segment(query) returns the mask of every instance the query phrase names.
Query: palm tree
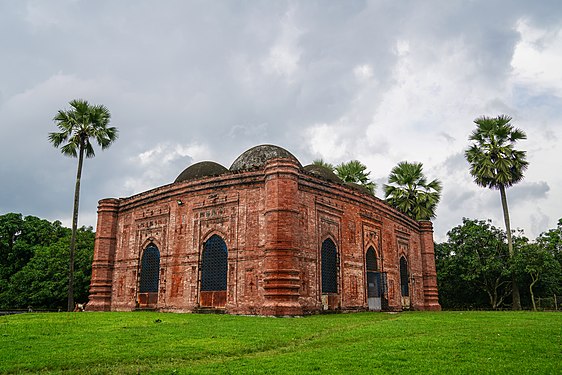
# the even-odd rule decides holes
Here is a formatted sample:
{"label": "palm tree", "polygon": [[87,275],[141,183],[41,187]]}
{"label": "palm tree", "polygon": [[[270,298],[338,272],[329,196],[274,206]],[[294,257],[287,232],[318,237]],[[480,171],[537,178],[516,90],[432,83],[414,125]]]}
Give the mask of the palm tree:
{"label": "palm tree", "polygon": [[[526,152],[517,150],[513,147],[517,141],[526,139],[526,134],[521,130],[510,125],[511,117],[504,115],[493,118],[482,116],[473,121],[477,126],[468,139],[474,142],[465,152],[465,156],[470,165],[470,173],[477,185],[499,190],[500,194],[508,242],[508,246],[510,257],[514,258],[514,253],[506,193],[506,188],[524,179],[523,172],[527,169]],[[513,276],[512,287],[513,310],[521,310],[518,284]]]}
{"label": "palm tree", "polygon": [[376,184],[369,179],[370,172],[364,172],[367,168],[364,164],[357,160],[353,160],[341,163],[334,168],[336,174],[345,182],[349,182],[358,184],[363,186],[369,190],[373,195],[376,188]]}
{"label": "palm tree", "polygon": [[442,187],[440,180],[434,179],[428,183],[423,171],[423,167],[422,163],[411,163],[403,161],[392,169],[388,179],[388,184],[384,185],[385,198],[388,203],[402,212],[416,220],[429,220],[435,217],[435,211],[440,198]]}
{"label": "palm tree", "polygon": [[78,216],[80,184],[84,156],[90,158],[96,156],[90,139],[95,140],[102,150],[107,148],[118,138],[118,130],[114,127],[108,127],[110,116],[109,110],[104,105],[91,105],[85,100],[77,99],[69,103],[72,109],[68,110],[59,110],[57,114],[53,119],[60,131],[49,133],[48,137],[53,146],[57,148],[62,145],[61,151],[65,156],[78,157],[78,164],[75,187],[72,228],[69,259],[68,306],[68,311],[72,311],[74,307],[74,257]]}

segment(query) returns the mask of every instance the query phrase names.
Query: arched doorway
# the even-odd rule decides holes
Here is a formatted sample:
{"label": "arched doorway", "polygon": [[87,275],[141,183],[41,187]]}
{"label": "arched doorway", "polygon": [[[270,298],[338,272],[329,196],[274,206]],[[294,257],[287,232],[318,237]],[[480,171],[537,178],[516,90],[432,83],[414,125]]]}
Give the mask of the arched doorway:
{"label": "arched doorway", "polygon": [[321,284],[322,304],[324,310],[331,310],[335,309],[339,306],[338,293],[338,257],[336,245],[330,238],[323,241],[321,249]]}
{"label": "arched doorway", "polygon": [[205,242],[201,259],[201,280],[200,307],[222,308],[226,307],[227,285],[228,259],[228,252],[226,244],[222,238],[217,235],[213,235]]}
{"label": "arched doorway", "polygon": [[408,263],[405,256],[401,256],[400,261],[400,283],[401,297],[402,307],[406,309],[410,308],[409,282]]}
{"label": "arched doorway", "polygon": [[371,245],[366,252],[365,262],[367,289],[367,301],[369,310],[374,311],[381,311],[383,307],[383,302],[386,291],[386,273],[380,273],[374,248]]}
{"label": "arched doorway", "polygon": [[160,253],[156,245],[150,243],[144,251],[141,260],[140,277],[137,302],[140,308],[151,308],[156,307],[158,299],[159,273],[160,265]]}

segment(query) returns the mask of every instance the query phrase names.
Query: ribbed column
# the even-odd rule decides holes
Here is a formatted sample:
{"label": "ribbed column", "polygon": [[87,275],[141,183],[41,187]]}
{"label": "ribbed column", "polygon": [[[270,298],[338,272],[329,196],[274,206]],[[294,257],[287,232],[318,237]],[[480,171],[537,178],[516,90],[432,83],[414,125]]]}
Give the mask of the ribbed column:
{"label": "ribbed column", "polygon": [[98,213],[96,234],[91,279],[89,300],[87,307],[87,311],[109,311],[111,308],[111,301],[113,270],[116,247],[116,240],[117,222],[119,203],[118,199],[109,198],[98,201]]}
{"label": "ribbed column", "polygon": [[297,163],[289,159],[274,159],[267,163],[265,169],[265,232],[266,240],[265,244],[264,295],[266,301],[263,308],[263,314],[270,315],[293,315],[302,314],[302,308],[298,302],[300,283],[297,254],[298,215],[298,177],[299,167]]}
{"label": "ribbed column", "polygon": [[423,279],[424,303],[424,310],[442,310],[438,300],[438,291],[434,249],[433,232],[433,227],[431,221],[420,221],[421,241],[422,269]]}

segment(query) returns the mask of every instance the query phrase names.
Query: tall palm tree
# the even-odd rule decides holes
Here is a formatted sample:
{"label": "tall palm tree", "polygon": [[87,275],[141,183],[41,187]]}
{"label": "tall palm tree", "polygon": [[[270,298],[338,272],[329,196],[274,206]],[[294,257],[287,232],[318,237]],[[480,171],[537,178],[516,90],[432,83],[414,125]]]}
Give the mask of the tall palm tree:
{"label": "tall palm tree", "polygon": [[[465,152],[465,156],[470,165],[470,173],[477,185],[499,190],[500,194],[508,242],[509,254],[513,259],[514,253],[506,193],[506,189],[524,178],[523,172],[527,169],[526,152],[514,149],[516,141],[526,139],[526,134],[521,130],[510,125],[511,117],[503,115],[493,118],[482,116],[473,121],[477,126],[468,139],[474,142]],[[512,287],[513,310],[521,310],[518,284],[513,276]]]}
{"label": "tall palm tree", "polygon": [[440,198],[442,187],[441,182],[436,179],[428,182],[423,172],[423,167],[422,163],[411,163],[403,161],[392,169],[388,179],[388,184],[384,185],[385,198],[388,203],[402,212],[416,220],[428,220],[435,217],[435,211]]}
{"label": "tall palm tree", "polygon": [[369,190],[373,195],[376,188],[376,184],[369,179],[370,172],[365,172],[367,168],[364,164],[357,160],[353,160],[341,163],[334,168],[337,175],[345,182],[349,182],[358,184],[363,186]]}
{"label": "tall palm tree", "polygon": [[75,185],[73,216],[69,260],[68,303],[68,311],[72,311],[74,307],[74,258],[77,226],[81,175],[84,157],[91,158],[96,156],[91,142],[92,138],[103,150],[109,147],[118,137],[118,130],[114,127],[108,127],[110,116],[109,110],[104,105],[91,105],[85,100],[78,99],[70,102],[71,110],[59,110],[57,114],[53,119],[60,131],[49,133],[48,137],[53,146],[57,148],[62,145],[61,151],[65,156],[78,157],[78,164]]}

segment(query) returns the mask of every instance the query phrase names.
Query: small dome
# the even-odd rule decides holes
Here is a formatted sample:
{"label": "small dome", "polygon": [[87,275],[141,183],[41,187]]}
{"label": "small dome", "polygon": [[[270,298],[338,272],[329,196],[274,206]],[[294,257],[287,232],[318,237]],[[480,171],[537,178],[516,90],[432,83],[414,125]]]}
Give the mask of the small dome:
{"label": "small dome", "polygon": [[175,183],[185,181],[206,177],[211,176],[217,176],[228,172],[228,169],[221,165],[215,162],[209,161],[203,161],[191,165],[188,167],[176,178]]}
{"label": "small dome", "polygon": [[320,165],[310,164],[311,165],[304,166],[303,169],[313,175],[322,179],[326,180],[330,182],[339,183],[343,183],[343,181],[332,171],[328,168]]}
{"label": "small dome", "polygon": [[259,145],[249,149],[240,155],[233,163],[230,168],[231,171],[240,171],[257,169],[261,169],[264,167],[268,160],[279,158],[291,159],[298,163],[299,167],[302,167],[297,158],[288,151],[278,146],[265,144],[267,145]]}

